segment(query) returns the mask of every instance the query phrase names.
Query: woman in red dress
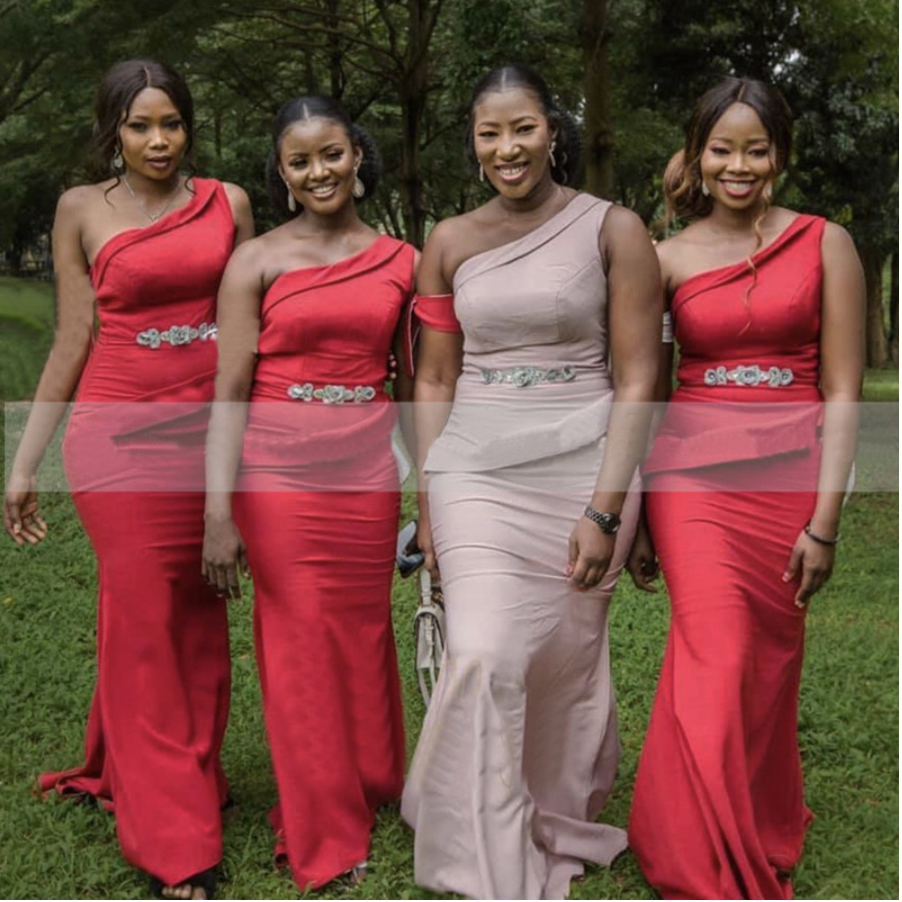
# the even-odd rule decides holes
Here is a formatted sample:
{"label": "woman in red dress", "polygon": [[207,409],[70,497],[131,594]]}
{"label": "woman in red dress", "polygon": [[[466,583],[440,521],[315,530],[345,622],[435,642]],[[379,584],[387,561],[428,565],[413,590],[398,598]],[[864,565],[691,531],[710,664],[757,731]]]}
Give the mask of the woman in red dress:
{"label": "woman in red dress", "polygon": [[789,873],[798,861],[811,814],[804,805],[797,733],[797,711],[806,608],[832,570],[843,496],[855,450],[856,410],[863,367],[863,274],[851,238],[837,224],[770,205],[771,190],[789,158],[792,120],[778,92],[755,80],[727,79],[702,97],[690,123],[686,144],[664,175],[670,211],[693,223],[658,248],[680,353],[679,380],[645,469],[648,530],[640,529],[629,564],[638,585],[648,589],[658,556],[670,596],[672,616],[661,676],[637,776],[628,837],[647,879],[667,898],[790,899]]}
{"label": "woman in red dress", "polygon": [[230,670],[225,603],[202,579],[204,405],[212,399],[215,368],[215,295],[232,247],[254,232],[247,195],[238,187],[179,173],[193,143],[193,105],[186,83],[167,67],[149,60],[132,60],[113,66],[100,86],[96,106],[99,155],[114,178],[66,191],[60,200],[52,234],[58,317],[55,340],[6,489],[5,526],[17,544],[37,544],[48,533],[37,504],[36,472],[66,404],[79,389],[64,441],[65,465],[75,505],[99,560],[98,679],[87,727],[85,762],[80,768],[41,776],[42,790],[93,797],[114,813],[124,857],[152,875],[156,893],[174,898],[202,898],[213,894],[213,869],[222,857],[220,809],[226,798],[226,783],[219,758],[229,708]]}
{"label": "woman in red dress", "polygon": [[[355,201],[371,194],[378,175],[378,156],[372,141],[331,98],[312,96],[289,101],[276,117],[270,172],[271,196],[289,221],[241,247],[229,264],[219,298],[219,366],[208,443],[207,529],[204,556],[207,574],[223,591],[238,594],[238,568],[246,559],[254,580],[256,645],[266,724],[280,800],[270,818],[277,835],[276,856],[287,862],[300,889],[318,887],[345,873],[355,883],[364,877],[375,808],[401,796],[405,754],[402,709],[389,601],[399,507],[398,476],[390,441],[397,411],[385,391],[386,361],[412,288],[417,253],[412,246],[374,231],[358,217]],[[404,373],[395,385],[395,400],[410,400],[410,378]]]}

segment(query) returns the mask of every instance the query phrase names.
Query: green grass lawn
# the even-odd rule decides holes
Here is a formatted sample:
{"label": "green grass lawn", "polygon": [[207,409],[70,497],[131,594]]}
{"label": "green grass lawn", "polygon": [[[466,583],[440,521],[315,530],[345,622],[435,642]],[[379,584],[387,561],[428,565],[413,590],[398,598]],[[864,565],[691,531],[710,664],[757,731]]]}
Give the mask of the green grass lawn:
{"label": "green grass lawn", "polygon": [[[68,496],[48,493],[42,504],[52,532],[40,547],[20,550],[7,540],[0,541],[0,855],[0,898],[146,898],[146,882],[119,857],[112,818],[95,807],[51,799],[43,803],[31,794],[37,772],[76,765],[81,759],[84,723],[94,681],[95,562]],[[809,803],[817,815],[794,883],[798,898],[898,898],[898,494],[857,493],[848,501],[836,574],[812,606],[799,721]],[[223,755],[237,805],[227,820],[221,898],[295,898],[298,894],[287,875],[274,869],[266,813],[276,794],[267,754],[253,654],[250,601],[231,603],[234,689],[232,718]],[[641,595],[622,582],[612,608],[612,651],[624,752],[620,775],[604,818],[625,826],[634,774],[655,685],[668,619],[666,597]],[[26,397],[32,390],[46,352],[49,297],[45,286],[36,286],[32,302],[11,296],[5,281],[0,279],[0,355],[19,347],[15,383],[0,369],[0,398]],[[357,890],[316,893],[321,898],[422,898],[428,895],[413,883],[412,838],[394,808],[381,812],[374,834],[371,877]],[[416,585],[398,582],[393,600],[407,711],[409,747],[413,748],[423,713],[412,668],[411,625]],[[655,898],[628,852],[609,869],[589,868],[587,881],[574,886],[573,899]],[[869,400],[898,400],[898,373],[883,371],[867,375]]]}

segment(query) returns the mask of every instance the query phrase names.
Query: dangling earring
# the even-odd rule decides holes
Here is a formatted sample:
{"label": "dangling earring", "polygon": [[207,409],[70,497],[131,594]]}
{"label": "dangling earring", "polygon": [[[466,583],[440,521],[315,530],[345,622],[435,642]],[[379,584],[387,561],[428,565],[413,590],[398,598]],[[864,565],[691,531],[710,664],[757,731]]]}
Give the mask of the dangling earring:
{"label": "dangling earring", "polygon": [[287,205],[290,212],[294,213],[297,209],[297,201],[286,181],[287,197]]}
{"label": "dangling earring", "polygon": [[707,184],[702,180],[701,189],[701,193],[706,197],[710,197],[710,190]]}
{"label": "dangling earring", "polygon": [[486,179],[484,169],[481,163],[479,163],[479,173],[478,177],[480,182],[484,183]]}
{"label": "dangling earring", "polygon": [[773,181],[768,181],[764,187],[763,192],[763,196],[766,203],[770,203],[772,198],[773,192]]}
{"label": "dangling earring", "polygon": [[121,150],[121,147],[117,146],[114,154],[111,160],[111,168],[114,173],[121,173],[124,169],[124,162]]}
{"label": "dangling earring", "polygon": [[557,164],[554,153],[556,146],[556,140],[552,140],[549,149],[549,156],[551,167],[552,169],[556,168]]}
{"label": "dangling earring", "polygon": [[359,199],[363,198],[366,192],[365,186],[358,174],[359,164],[354,170],[354,181],[352,189],[352,194],[355,198]]}

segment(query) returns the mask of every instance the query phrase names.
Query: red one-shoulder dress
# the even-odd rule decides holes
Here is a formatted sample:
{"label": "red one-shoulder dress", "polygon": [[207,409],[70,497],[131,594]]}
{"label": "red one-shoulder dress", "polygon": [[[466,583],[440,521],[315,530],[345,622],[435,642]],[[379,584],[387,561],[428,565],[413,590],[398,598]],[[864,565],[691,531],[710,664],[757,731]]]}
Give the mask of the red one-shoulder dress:
{"label": "red one-shoulder dress", "polygon": [[799,215],[776,240],[748,261],[703,273],[684,281],[673,298],[674,332],[680,347],[679,382],[645,468],[647,516],[671,601],[671,622],[656,698],[638,769],[628,839],[648,880],[668,899],[790,899],[789,870],[798,862],[811,814],[805,804],[796,727],[806,614],[793,603],[799,581],[783,582],[791,550],[814,510],[820,458],[818,429],[822,416],[819,351],[822,283],[821,241],[825,220]]}
{"label": "red one-shoulder dress", "polygon": [[287,862],[300,889],[318,887],[367,860],[375,808],[401,796],[405,754],[402,705],[391,617],[391,589],[400,501],[397,468],[390,443],[397,407],[384,391],[387,355],[412,290],[415,250],[409,245],[384,235],[362,252],[330,265],[297,269],[278,277],[263,298],[258,351],[238,489],[234,497],[235,518],[244,539],[254,582],[256,647],[267,731],[280,800],[269,816],[277,834],[276,856]]}
{"label": "red one-shoulder dress", "polygon": [[222,858],[220,810],[228,791],[219,758],[229,709],[230,669],[226,606],[201,579],[204,496],[204,438],[216,367],[215,302],[219,283],[234,242],[234,220],[222,183],[194,178],[192,200],[153,225],[118,233],[100,249],[89,272],[96,292],[100,328],[84,371],[64,441],[65,468],[76,507],[98,560],[97,683],[87,725],[85,763],[74,769],[40,776],[42,791],[93,796],[115,813],[117,833],[125,858],[169,885],[216,864]]}

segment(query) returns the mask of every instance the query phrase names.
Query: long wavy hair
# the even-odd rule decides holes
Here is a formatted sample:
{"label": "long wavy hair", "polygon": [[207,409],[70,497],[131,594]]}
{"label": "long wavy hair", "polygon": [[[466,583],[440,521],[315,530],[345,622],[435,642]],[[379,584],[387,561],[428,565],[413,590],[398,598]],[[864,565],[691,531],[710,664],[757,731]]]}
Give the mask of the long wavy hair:
{"label": "long wavy hair", "polygon": [[[706,92],[697,103],[687,129],[684,147],[671,158],[664,173],[663,185],[666,208],[666,220],[669,225],[675,219],[691,220],[708,216],[714,206],[711,198],[703,194],[700,161],[711,132],[715,124],[734,103],[743,103],[755,111],[767,131],[770,141],[771,178],[776,179],[786,167],[791,151],[793,117],[788,105],[778,90],[760,81],[750,79],[729,77],[725,79]],[[759,224],[766,214],[769,199],[765,193],[765,209],[755,222],[760,241]]]}
{"label": "long wavy hair", "polygon": [[95,101],[95,122],[94,126],[95,164],[99,175],[109,176],[111,170],[113,157],[120,148],[119,130],[123,121],[127,116],[135,97],[145,88],[156,88],[166,93],[178,111],[183,122],[187,138],[184,155],[192,174],[194,170],[195,119],[193,99],[186,83],[177,73],[163,63],[148,59],[132,59],[117,63],[107,71],[98,89]]}
{"label": "long wavy hair", "polygon": [[687,220],[703,218],[711,213],[714,201],[703,193],[700,161],[713,127],[731,105],[741,102],[755,110],[768,135],[771,181],[763,193],[763,204],[753,223],[756,243],[746,262],[753,277],[743,299],[750,318],[746,328],[751,325],[750,297],[757,281],[757,271],[753,257],[763,243],[762,224],[770,208],[773,181],[784,171],[791,153],[793,117],[788,104],[777,89],[758,80],[731,77],[725,79],[706,92],[698,101],[689,123],[684,147],[673,156],[666,167],[663,182],[666,210],[665,221],[669,226],[676,218]]}

